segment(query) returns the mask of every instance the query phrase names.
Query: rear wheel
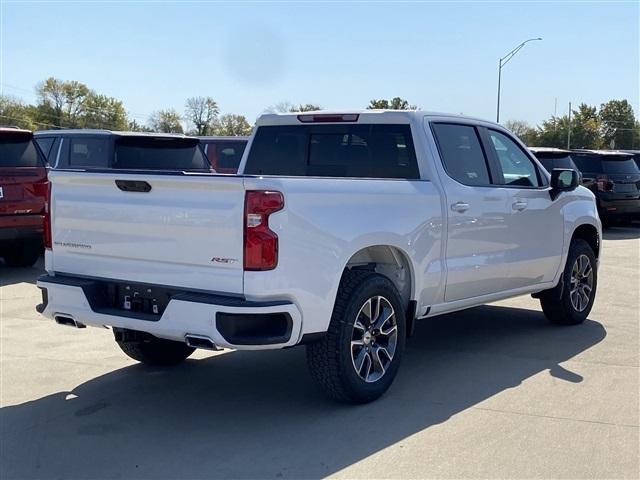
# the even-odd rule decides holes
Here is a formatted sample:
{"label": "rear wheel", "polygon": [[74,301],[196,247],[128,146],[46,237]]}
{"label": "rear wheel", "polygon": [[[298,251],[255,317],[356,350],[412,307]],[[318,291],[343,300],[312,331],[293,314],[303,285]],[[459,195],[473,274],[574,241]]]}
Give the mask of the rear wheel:
{"label": "rear wheel", "polygon": [[11,267],[29,267],[34,265],[39,258],[42,252],[42,246],[40,242],[34,241],[28,241],[10,245],[2,255],[7,265]]}
{"label": "rear wheel", "polygon": [[404,313],[400,296],[396,288],[388,278],[373,272],[347,271],[343,276],[328,331],[323,339],[307,346],[307,359],[311,375],[329,396],[337,400],[352,403],[365,403],[377,399],[389,388],[394,379],[401,361],[406,338]]}
{"label": "rear wheel", "polygon": [[123,329],[114,328],[114,333],[117,343],[124,353],[131,358],[147,365],[164,366],[176,365],[187,359],[195,350],[182,342],[168,340],[159,338],[147,333]]}
{"label": "rear wheel", "polygon": [[595,299],[597,284],[597,276],[596,259],[592,249],[587,242],[581,239],[574,239],[571,243],[565,269],[560,280],[560,284],[555,288],[543,293],[540,298],[542,308],[546,317],[553,323],[567,325],[573,325],[581,323],[586,319],[591,310]]}

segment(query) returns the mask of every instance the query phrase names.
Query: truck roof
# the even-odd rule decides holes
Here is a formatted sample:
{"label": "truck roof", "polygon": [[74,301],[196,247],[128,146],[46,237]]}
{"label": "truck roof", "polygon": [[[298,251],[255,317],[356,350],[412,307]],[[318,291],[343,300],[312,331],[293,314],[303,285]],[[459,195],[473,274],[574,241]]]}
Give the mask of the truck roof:
{"label": "truck roof", "polygon": [[[414,119],[420,119],[424,117],[448,117],[458,119],[468,119],[477,122],[496,124],[487,120],[469,116],[446,113],[425,111],[421,110],[400,110],[366,109],[355,110],[322,110],[301,112],[279,113],[269,113],[261,115],[256,122],[256,126],[302,124],[306,122],[300,121],[299,117],[307,116],[311,117],[316,115],[321,116],[341,116],[358,115],[357,121],[347,121],[350,123],[408,123]],[[334,122],[328,121],[316,123],[341,123],[338,119]],[[314,123],[311,119],[307,123]]]}
{"label": "truck roof", "polygon": [[34,132],[34,136],[66,136],[89,135],[94,136],[98,135],[111,136],[131,136],[154,137],[181,138],[194,138],[181,134],[167,133],[145,132],[123,131],[116,131],[104,129],[62,129],[60,130],[41,130]]}

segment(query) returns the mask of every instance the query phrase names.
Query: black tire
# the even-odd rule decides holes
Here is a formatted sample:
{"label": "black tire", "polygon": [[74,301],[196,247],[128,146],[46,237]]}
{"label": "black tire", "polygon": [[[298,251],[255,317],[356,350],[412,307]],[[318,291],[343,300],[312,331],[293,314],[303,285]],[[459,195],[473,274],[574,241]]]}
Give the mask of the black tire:
{"label": "black tire", "polygon": [[[391,385],[401,362],[406,338],[405,314],[400,296],[394,285],[387,277],[369,271],[347,270],[343,275],[327,333],[322,339],[306,346],[308,365],[312,378],[318,383],[328,396],[336,400],[349,403],[367,403],[379,398]],[[383,336],[375,337],[371,345],[367,343],[366,347],[353,347],[354,324],[367,300],[379,296],[384,298],[386,308],[390,303],[395,313],[396,336],[394,341],[395,349],[391,359],[385,358],[386,365],[380,378],[374,381],[367,382],[359,375],[355,365],[356,360],[352,360],[352,348],[366,348],[372,352],[368,358],[369,368],[374,368],[373,351],[381,346],[375,344],[377,338],[383,339]],[[379,349],[375,351],[378,361],[377,365],[382,365]],[[390,322],[386,330],[392,330]]]}
{"label": "black tire", "polygon": [[196,350],[185,343],[158,338],[151,335],[140,332],[124,331],[120,329],[114,329],[114,333],[116,337],[116,342],[126,355],[135,360],[147,365],[160,366],[170,366],[180,364]]}
{"label": "black tire", "polygon": [[[540,297],[541,307],[547,319],[553,323],[561,325],[576,325],[584,322],[591,310],[595,299],[597,288],[597,266],[595,255],[589,244],[585,241],[581,239],[574,239],[571,243],[564,271],[562,275],[558,286],[548,291],[544,292]],[[571,281],[573,269],[577,259],[582,255],[586,256],[589,260],[593,274],[592,281],[592,288],[586,305],[583,310],[578,310],[574,305],[571,299],[571,289],[572,285]]]}
{"label": "black tire", "polygon": [[6,264],[11,267],[31,267],[37,262],[42,252],[42,246],[40,242],[22,242],[24,243],[15,244],[8,247],[6,252],[2,254]]}

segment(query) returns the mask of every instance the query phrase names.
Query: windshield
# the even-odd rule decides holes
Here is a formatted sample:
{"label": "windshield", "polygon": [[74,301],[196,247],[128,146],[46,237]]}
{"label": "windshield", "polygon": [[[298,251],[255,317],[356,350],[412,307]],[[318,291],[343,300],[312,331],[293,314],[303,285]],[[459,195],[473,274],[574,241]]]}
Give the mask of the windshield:
{"label": "windshield", "polygon": [[209,164],[201,150],[197,139],[179,138],[123,137],[116,140],[113,169],[140,170],[177,171],[200,172],[211,172]]}

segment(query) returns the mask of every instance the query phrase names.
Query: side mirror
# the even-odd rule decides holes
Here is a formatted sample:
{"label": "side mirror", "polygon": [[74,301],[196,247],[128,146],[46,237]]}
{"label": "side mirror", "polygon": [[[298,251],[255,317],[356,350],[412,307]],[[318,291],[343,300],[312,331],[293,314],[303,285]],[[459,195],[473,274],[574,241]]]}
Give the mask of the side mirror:
{"label": "side mirror", "polygon": [[575,189],[579,186],[581,180],[580,175],[576,170],[570,169],[554,168],[551,173],[551,180],[550,184],[551,188],[551,197],[553,201],[562,191],[571,191]]}

